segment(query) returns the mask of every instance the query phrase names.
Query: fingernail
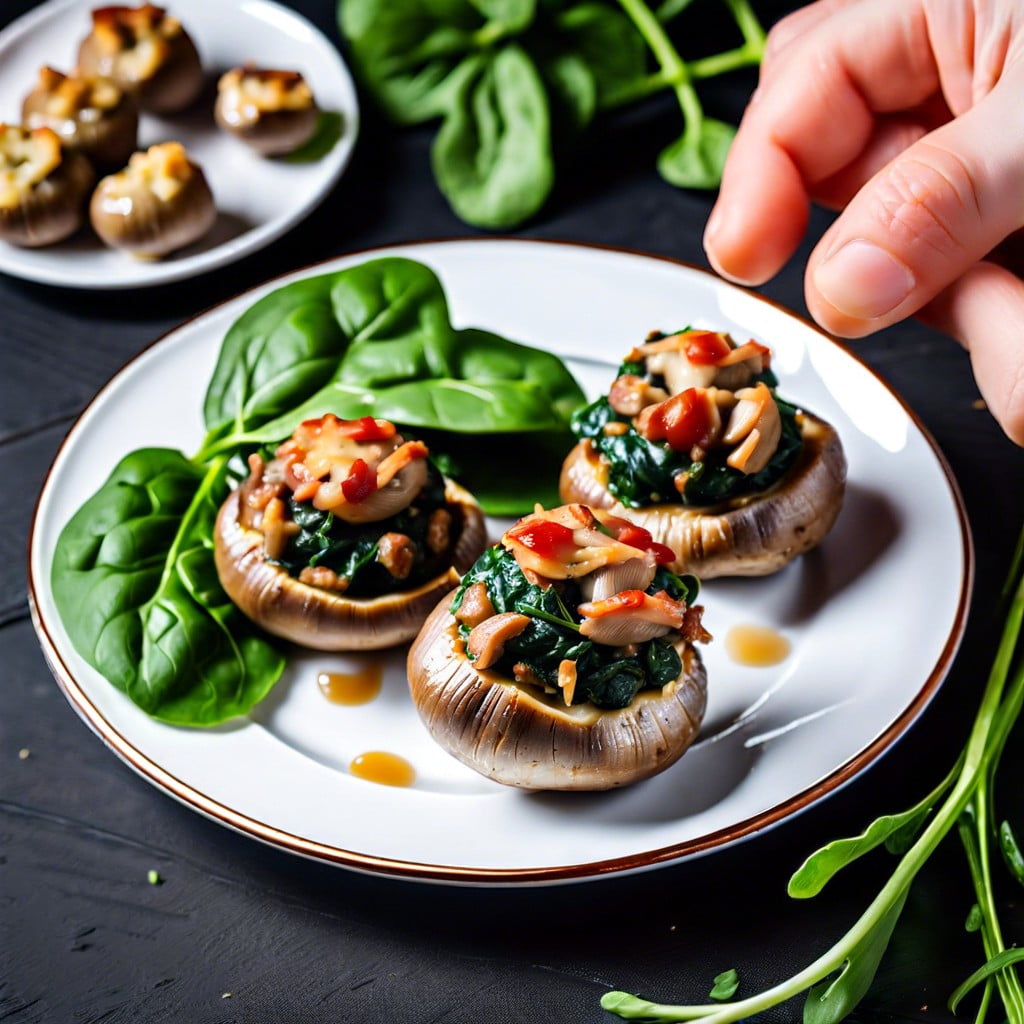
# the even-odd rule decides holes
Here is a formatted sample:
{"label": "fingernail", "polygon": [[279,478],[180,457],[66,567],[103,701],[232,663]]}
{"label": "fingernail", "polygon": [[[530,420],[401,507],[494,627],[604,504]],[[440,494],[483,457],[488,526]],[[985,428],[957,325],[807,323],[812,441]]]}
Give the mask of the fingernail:
{"label": "fingernail", "polygon": [[838,312],[855,319],[869,320],[883,316],[895,308],[910,294],[916,283],[913,273],[906,265],[875,244],[865,239],[854,239],[844,245],[817,268],[814,274],[814,285],[823,296]]}
{"label": "fingernail", "polygon": [[703,245],[706,250],[709,243],[713,241],[714,237],[720,229],[723,219],[720,209],[716,203],[707,221],[703,237]]}

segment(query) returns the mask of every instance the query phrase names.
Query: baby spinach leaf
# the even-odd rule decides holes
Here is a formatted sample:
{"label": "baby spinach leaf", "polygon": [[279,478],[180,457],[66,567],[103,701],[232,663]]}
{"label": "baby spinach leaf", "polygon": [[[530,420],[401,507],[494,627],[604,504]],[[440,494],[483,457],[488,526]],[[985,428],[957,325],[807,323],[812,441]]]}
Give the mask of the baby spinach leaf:
{"label": "baby spinach leaf", "polygon": [[724,122],[704,116],[696,127],[688,125],[681,136],[662,151],[658,158],[657,167],[662,178],[678,187],[698,189],[715,189],[720,183],[726,157],[736,132],[734,127]]}
{"label": "baby spinach leaf", "polygon": [[228,490],[224,458],[206,468],[169,449],[141,449],[123,458],[106,482],[70,519],[58,539],[50,576],[55,600],[69,638],[83,658],[150,715],[173,724],[211,725],[246,713],[277,682],[283,668],[283,657],[227,598],[219,583],[213,559],[213,522],[220,503]]}
{"label": "baby spinach leaf", "polygon": [[[204,401],[204,420],[211,433],[230,423],[235,431],[246,431],[285,417],[271,429],[271,440],[287,436],[296,423],[286,414],[309,399],[336,377],[351,346],[370,339],[378,343],[377,358],[385,364],[400,361],[429,343],[434,360],[443,363],[442,351],[452,338],[445,295],[435,274],[417,261],[385,257],[331,274],[306,278],[276,289],[252,305],[227,331]],[[434,366],[422,362],[405,368],[409,374],[433,372]]]}
{"label": "baby spinach leaf", "polygon": [[708,997],[715,1000],[724,1001],[730,999],[734,996],[739,986],[739,975],[735,969],[730,969],[715,976],[713,986]]}
{"label": "baby spinach leaf", "polygon": [[432,163],[437,183],[457,214],[472,224],[491,229],[506,229],[518,225],[538,211],[551,191],[554,175],[550,136],[550,112],[547,94],[533,59],[519,45],[509,44],[487,53],[475,73],[462,81],[432,147]]}
{"label": "baby spinach leaf", "polygon": [[570,7],[557,17],[557,40],[564,53],[575,54],[589,70],[597,88],[597,103],[599,107],[613,104],[616,96],[635,86],[645,78],[647,69],[646,45],[630,19],[622,12],[614,7],[599,2],[584,2]]}
{"label": "baby spinach leaf", "polygon": [[400,124],[414,124],[442,116],[450,104],[452,91],[457,87],[463,58],[477,50],[477,33],[485,26],[480,11],[468,0],[346,0],[339,8],[340,27],[349,44],[354,64],[376,99],[391,119]]}

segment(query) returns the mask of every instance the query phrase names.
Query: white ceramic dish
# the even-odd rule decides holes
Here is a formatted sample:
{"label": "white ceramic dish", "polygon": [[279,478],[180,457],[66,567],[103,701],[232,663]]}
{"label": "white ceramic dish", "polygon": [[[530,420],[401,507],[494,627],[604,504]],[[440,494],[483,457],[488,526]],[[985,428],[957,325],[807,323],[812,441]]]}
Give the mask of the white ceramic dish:
{"label": "white ceramic dish", "polygon": [[[40,640],[58,680],[75,708],[118,755],[161,788],[212,818],[284,849],[371,872],[422,879],[491,884],[572,881],[651,867],[723,848],[796,814],[857,775],[897,740],[934,695],[949,666],[965,626],[973,559],[962,504],[941,455],[900,400],[864,365],[816,330],[778,307],[695,268],[636,254],[564,244],[513,240],[471,240],[422,244],[349,256],[314,269],[325,273],[382,254],[403,254],[434,267],[447,290],[455,324],[481,326],[562,354],[592,396],[606,387],[622,354],[653,328],[673,329],[685,323],[724,329],[771,344],[783,393],[835,423],[850,461],[848,495],[840,520],[821,548],[768,579],[713,580],[704,587],[705,624],[720,639],[706,648],[711,698],[701,740],[676,766],[648,782],[607,794],[526,794],[480,778],[437,748],[421,726],[407,694],[403,651],[385,656],[383,695],[361,708],[328,704],[316,687],[317,671],[358,667],[368,658],[295,653],[279,686],[248,720],[208,732],[175,728],[150,720],[71,649],[47,585],[55,542],[69,514],[94,492],[127,449],[152,444],[195,450],[200,442],[202,394],[226,329],[255,298],[292,278],[263,286],[184,324],[136,358],[102,391],[74,426],[51,469],[38,504],[31,540],[30,589]],[[792,654],[776,668],[748,668],[730,661],[720,640],[741,621],[773,627],[792,641]],[[358,779],[345,770],[352,757],[371,748],[392,751],[411,761],[419,776],[412,789],[391,788]],[[943,572],[935,573],[936,552],[942,552]]]}
{"label": "white ceramic dish", "polygon": [[[104,246],[87,227],[63,243],[37,249],[20,248],[0,241],[0,272],[48,284],[87,289],[126,289],[182,280],[229,263],[262,248],[299,222],[328,195],[349,161],[359,128],[359,109],[353,81],[335,46],[301,15],[270,0],[250,0],[231,4],[208,0],[175,0],[163,6],[179,17],[198,47],[207,75],[214,82],[221,71],[246,62],[298,70],[307,78],[322,109],[341,116],[341,135],[331,150],[318,160],[302,163],[261,158],[239,141],[218,130],[212,117],[212,92],[183,114],[164,118],[142,115],[139,148],[170,139],[180,140],[206,173],[220,216],[208,236],[160,261],[140,261]],[[0,35],[0,121],[19,123],[22,98],[34,87],[40,65],[47,63],[64,72],[74,66],[80,41],[91,28],[90,12],[97,0],[51,0],[8,26]]]}

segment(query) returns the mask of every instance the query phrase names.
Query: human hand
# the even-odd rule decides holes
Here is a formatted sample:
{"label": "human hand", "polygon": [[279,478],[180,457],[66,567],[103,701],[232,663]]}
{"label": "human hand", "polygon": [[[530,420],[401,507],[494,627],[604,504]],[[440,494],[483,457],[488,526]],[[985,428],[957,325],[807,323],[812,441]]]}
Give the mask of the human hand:
{"label": "human hand", "polygon": [[783,19],[770,33],[759,86],[743,119],[726,164],[720,193],[703,239],[710,262],[725,277],[755,285],[773,276],[795,251],[807,227],[809,200],[843,210],[809,256],[804,293],[811,315],[827,330],[845,337],[861,337],[915,313],[968,347],[980,392],[1010,438],[1024,446],[1024,265],[1020,230],[1024,225],[1024,5],[1018,0],[821,0]]}

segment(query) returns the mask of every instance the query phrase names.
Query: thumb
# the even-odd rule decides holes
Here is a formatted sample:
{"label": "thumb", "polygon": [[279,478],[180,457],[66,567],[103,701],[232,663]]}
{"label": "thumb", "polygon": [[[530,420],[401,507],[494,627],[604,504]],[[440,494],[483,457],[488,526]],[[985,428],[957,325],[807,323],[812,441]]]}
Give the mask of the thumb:
{"label": "thumb", "polygon": [[966,113],[915,142],[867,182],[821,240],[809,260],[805,284],[807,305],[812,315],[827,331],[847,337],[860,337],[913,314],[1024,223],[1024,103],[1024,61],[1006,70],[994,89]]}

